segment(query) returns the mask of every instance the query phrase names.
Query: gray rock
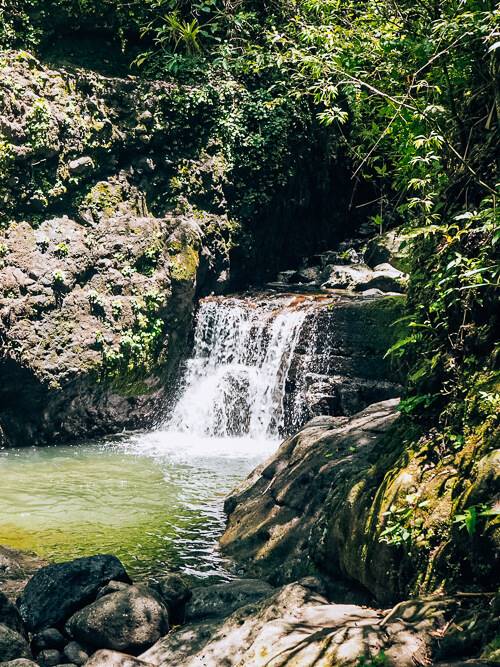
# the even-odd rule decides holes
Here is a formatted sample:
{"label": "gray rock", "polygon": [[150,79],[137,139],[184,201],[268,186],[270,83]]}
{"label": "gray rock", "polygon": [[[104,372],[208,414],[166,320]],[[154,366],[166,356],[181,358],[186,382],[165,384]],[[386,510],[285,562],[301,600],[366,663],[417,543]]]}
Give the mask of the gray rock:
{"label": "gray rock", "polygon": [[0,667],[39,667],[38,663],[36,663],[29,659],[21,658],[20,659],[16,659],[5,662],[0,662]]}
{"label": "gray rock", "polygon": [[373,272],[369,267],[363,264],[357,264],[353,265],[332,265],[327,267],[328,277],[321,287],[331,289],[353,289],[358,286],[366,284]]}
{"label": "gray rock", "polygon": [[31,647],[35,654],[45,649],[62,649],[68,641],[57,628],[48,628],[34,635],[31,642]]}
{"label": "gray rock", "polygon": [[272,594],[274,589],[266,582],[256,579],[241,579],[205,587],[198,587],[193,589],[191,598],[186,609],[186,622],[216,617],[222,617],[227,616],[238,608],[266,597]]}
{"label": "gray rock", "polygon": [[375,267],[383,263],[389,263],[397,269],[403,272],[409,272],[409,253],[408,238],[398,232],[398,230],[392,230],[369,240],[364,251],[364,261],[371,267]]}
{"label": "gray rock", "polygon": [[50,565],[39,570],[27,584],[18,601],[18,607],[28,629],[34,631],[56,625],[67,619],[73,612],[94,599],[96,594],[101,587],[111,580],[131,581],[128,576],[122,564],[115,556],[107,555],[90,556],[63,563]]}
{"label": "gray rock", "polygon": [[374,270],[362,263],[350,265],[335,265],[328,267],[329,276],[321,287],[331,289],[347,289],[353,291],[364,291],[374,289],[378,289],[384,292],[393,292],[400,293],[404,291],[405,285],[405,275],[389,264],[384,264],[378,265]]}
{"label": "gray rock", "polygon": [[92,172],[95,167],[94,162],[91,157],[87,156],[83,156],[68,163],[68,170],[71,175],[80,175]]}
{"label": "gray rock", "polygon": [[[228,518],[227,528],[221,539],[222,551],[243,565],[247,574],[280,583],[286,582],[313,572],[323,565],[317,550],[318,542],[311,538],[311,531],[321,524],[325,511],[325,504],[331,489],[342,490],[347,506],[350,502],[347,498],[356,480],[365,478],[367,470],[371,469],[377,446],[398,418],[397,399],[374,404],[347,420],[342,421],[325,431],[323,424],[312,425],[286,440],[272,457],[243,482],[226,501],[225,508]],[[330,573],[337,571],[332,560],[335,553],[331,550],[321,554]],[[385,579],[377,582],[377,589],[385,586],[389,590]],[[353,562],[358,560],[353,552]],[[342,521],[340,514],[336,520]]]}
{"label": "gray rock", "polygon": [[31,652],[28,644],[24,638],[17,632],[4,624],[0,624],[0,661],[7,661],[19,658],[31,658]]}
{"label": "gray rock", "polygon": [[75,613],[66,624],[66,631],[80,643],[97,648],[107,648],[120,651],[130,651],[134,653],[144,650],[169,631],[168,610],[155,594],[144,586],[131,586],[127,589],[106,595]]}
{"label": "gray rock", "polygon": [[85,665],[85,667],[147,667],[157,663],[146,662],[136,657],[119,652],[107,650],[99,650],[91,656]]}
{"label": "gray rock", "polygon": [[9,600],[5,594],[0,591],[0,623],[8,627],[24,636],[26,633],[23,621],[18,610],[13,603]]}
{"label": "gray rock", "polygon": [[[188,346],[195,295],[221,289],[218,278],[229,268],[227,238],[230,232],[227,221],[210,215],[198,222],[194,217],[174,215],[159,219],[128,209],[120,185],[106,181],[95,184],[85,203],[98,221],[106,218],[106,224],[83,224],[63,216],[44,221],[35,229],[25,221],[0,230],[0,244],[9,250],[0,263],[0,338],[5,342],[0,360],[0,428],[4,445],[42,444],[133,428],[154,422],[157,416],[157,406],[169,391],[180,361]],[[117,391],[116,382],[104,369],[107,350],[119,353],[124,336],[137,325],[138,309],[148,322],[161,320],[163,325],[158,342],[158,352],[152,352],[140,384],[124,370],[119,382],[134,387],[133,395],[128,391]],[[146,294],[156,294],[154,306],[146,305]],[[102,370],[102,380],[97,384],[93,378]]]}
{"label": "gray rock", "polygon": [[182,576],[176,574],[172,574],[167,576],[147,582],[149,587],[156,591],[168,609],[169,621],[170,625],[179,625],[185,622],[186,605],[192,596],[191,590]]}
{"label": "gray rock", "polygon": [[97,594],[96,599],[98,599],[104,596],[118,591],[127,589],[130,584],[120,581],[111,581],[100,589]]}
{"label": "gray rock", "polygon": [[64,658],[61,652],[56,649],[45,649],[37,655],[37,661],[41,667],[54,667],[62,662]]}
{"label": "gray rock", "polygon": [[72,641],[65,646],[63,651],[64,655],[68,660],[68,662],[72,663],[76,665],[82,665],[88,660],[89,656],[87,652],[83,648],[81,645],[74,641]]}
{"label": "gray rock", "polygon": [[391,667],[412,667],[416,664],[429,664],[435,633],[446,626],[447,615],[455,608],[445,599],[432,602],[424,600],[413,600],[408,604],[414,610],[402,623],[400,619],[386,620],[387,614],[380,610],[349,604],[330,604],[315,588],[300,582],[295,582],[284,586],[260,601],[241,607],[228,617],[211,623],[197,623],[185,626],[163,638],[139,657],[156,665],[183,667],[262,667],[270,665],[295,665],[302,667],[316,667],[320,665],[343,665],[347,667],[358,667],[367,656],[374,658],[384,652],[387,656],[386,664]]}

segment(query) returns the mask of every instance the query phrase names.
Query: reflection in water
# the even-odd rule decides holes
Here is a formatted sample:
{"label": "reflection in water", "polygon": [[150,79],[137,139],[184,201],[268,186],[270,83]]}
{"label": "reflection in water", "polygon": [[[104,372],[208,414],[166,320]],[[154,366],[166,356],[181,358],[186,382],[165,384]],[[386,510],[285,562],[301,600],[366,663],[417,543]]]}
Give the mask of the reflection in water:
{"label": "reflection in water", "polygon": [[78,445],[0,451],[1,506],[0,525],[0,542],[17,548],[33,550],[49,559],[62,560],[101,552],[113,553],[121,558],[132,576],[140,578],[164,570],[179,569],[189,574],[228,577],[227,564],[217,551],[216,542],[224,527],[223,497],[277,445],[272,441],[238,438],[210,439],[165,432],[151,432]]}

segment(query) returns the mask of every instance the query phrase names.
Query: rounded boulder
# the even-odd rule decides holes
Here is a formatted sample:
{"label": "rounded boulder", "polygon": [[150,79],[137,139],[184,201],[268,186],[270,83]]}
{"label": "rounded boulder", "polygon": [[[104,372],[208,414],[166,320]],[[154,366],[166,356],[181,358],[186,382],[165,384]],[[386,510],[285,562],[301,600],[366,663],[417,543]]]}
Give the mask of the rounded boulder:
{"label": "rounded boulder", "polygon": [[140,653],[148,648],[169,631],[168,613],[166,607],[154,593],[144,586],[131,586],[126,589],[105,595],[74,614],[66,624],[66,630],[77,642],[99,649],[110,649],[132,653]]}

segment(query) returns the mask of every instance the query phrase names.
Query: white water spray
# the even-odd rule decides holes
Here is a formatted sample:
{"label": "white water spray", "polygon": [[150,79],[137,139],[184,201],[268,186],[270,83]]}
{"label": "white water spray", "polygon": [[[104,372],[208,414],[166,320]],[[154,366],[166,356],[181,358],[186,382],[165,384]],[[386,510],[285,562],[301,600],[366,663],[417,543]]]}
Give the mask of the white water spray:
{"label": "white water spray", "polygon": [[285,419],[284,403],[287,378],[307,313],[307,308],[297,307],[295,298],[258,300],[228,297],[221,299],[207,299],[201,302],[196,321],[193,356],[188,362],[182,392],[167,425],[169,431],[184,432],[199,436],[219,437],[246,436],[254,438],[267,438],[276,436],[283,430]]}

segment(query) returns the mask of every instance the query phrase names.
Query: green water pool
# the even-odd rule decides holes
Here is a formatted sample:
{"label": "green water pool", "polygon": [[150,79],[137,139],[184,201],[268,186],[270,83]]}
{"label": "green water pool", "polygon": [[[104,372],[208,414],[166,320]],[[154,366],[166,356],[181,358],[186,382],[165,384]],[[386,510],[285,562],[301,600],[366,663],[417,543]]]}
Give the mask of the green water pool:
{"label": "green water pool", "polygon": [[217,550],[217,540],[224,527],[223,499],[244,477],[277,446],[274,442],[240,438],[195,438],[188,435],[158,431],[116,437],[70,446],[0,450],[0,544],[33,551],[51,560],[60,561],[97,553],[113,553],[121,559],[133,578],[143,578],[166,571],[179,571],[199,577],[231,577],[231,566]]}

